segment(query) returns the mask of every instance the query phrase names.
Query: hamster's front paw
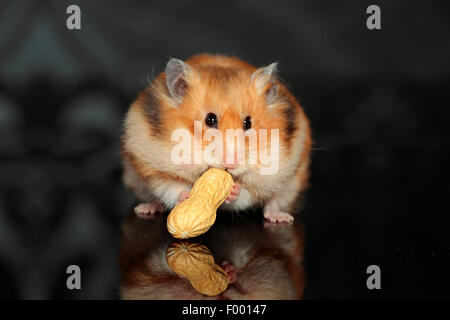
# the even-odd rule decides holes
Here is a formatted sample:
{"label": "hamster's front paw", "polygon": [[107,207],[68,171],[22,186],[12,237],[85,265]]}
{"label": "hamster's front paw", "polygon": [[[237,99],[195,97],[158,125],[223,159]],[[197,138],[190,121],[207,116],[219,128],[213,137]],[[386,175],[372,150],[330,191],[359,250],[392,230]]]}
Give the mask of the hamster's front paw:
{"label": "hamster's front paw", "polygon": [[236,183],[234,183],[234,184],[232,187],[230,195],[229,195],[225,201],[227,204],[232,202],[238,199],[240,192],[240,188],[241,188],[240,184]]}
{"label": "hamster's front paw", "polygon": [[189,192],[185,191],[183,191],[179,194],[178,198],[177,205],[181,203],[189,198]]}
{"label": "hamster's front paw", "polygon": [[294,219],[293,216],[288,213],[276,211],[268,210],[264,212],[264,218],[268,220],[269,222],[274,223],[292,223]]}
{"label": "hamster's front paw", "polygon": [[236,273],[236,268],[234,264],[234,263],[231,262],[227,260],[226,260],[222,262],[221,266],[223,270],[227,273],[227,276],[229,280],[230,285],[231,284],[235,282],[236,282],[237,278]]}
{"label": "hamster's front paw", "polygon": [[152,218],[153,218],[155,213],[159,212],[163,212],[164,210],[159,200],[154,200],[154,201],[147,203],[142,203],[136,206],[134,209],[135,212],[138,217],[147,219]]}

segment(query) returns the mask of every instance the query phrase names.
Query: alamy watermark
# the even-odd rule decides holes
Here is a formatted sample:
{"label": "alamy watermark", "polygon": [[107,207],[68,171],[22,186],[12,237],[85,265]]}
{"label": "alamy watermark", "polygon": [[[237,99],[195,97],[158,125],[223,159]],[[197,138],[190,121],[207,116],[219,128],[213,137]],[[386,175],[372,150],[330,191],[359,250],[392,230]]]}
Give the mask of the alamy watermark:
{"label": "alamy watermark", "polygon": [[379,6],[377,5],[371,5],[367,7],[366,12],[367,14],[371,14],[369,15],[366,21],[366,25],[369,30],[380,30],[381,28],[381,10]]}
{"label": "alamy watermark", "polygon": [[[249,129],[244,131],[243,129],[226,129],[224,138],[222,131],[212,128],[207,129],[202,136],[202,121],[194,121],[194,135],[191,134],[188,129],[181,128],[173,131],[170,140],[178,142],[172,149],[171,154],[171,161],[175,164],[195,164],[224,165],[229,168],[234,168],[240,165],[246,164],[253,165],[259,165],[260,175],[273,175],[277,173],[279,168],[280,147],[279,136],[279,129]],[[268,134],[270,134],[270,144],[268,140]],[[248,149],[245,142],[248,141]]]}
{"label": "alamy watermark", "polygon": [[66,10],[66,13],[70,15],[66,18],[66,27],[70,30],[81,30],[81,10],[79,6],[77,5],[69,5]]}
{"label": "alamy watermark", "polygon": [[381,270],[379,266],[377,265],[371,265],[367,267],[366,272],[366,273],[371,275],[367,278],[366,285],[369,290],[377,289],[381,289]]}
{"label": "alamy watermark", "polygon": [[73,290],[75,289],[80,290],[81,288],[81,270],[79,266],[77,265],[69,265],[66,270],[66,274],[70,274],[67,279],[66,281],[66,285],[69,290]]}

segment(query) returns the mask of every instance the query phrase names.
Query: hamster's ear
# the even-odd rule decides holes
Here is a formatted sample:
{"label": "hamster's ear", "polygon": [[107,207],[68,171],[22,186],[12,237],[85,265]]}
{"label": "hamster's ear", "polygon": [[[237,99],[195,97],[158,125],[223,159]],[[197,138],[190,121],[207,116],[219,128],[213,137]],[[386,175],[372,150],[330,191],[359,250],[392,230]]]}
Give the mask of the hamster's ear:
{"label": "hamster's ear", "polygon": [[171,96],[175,100],[176,104],[181,102],[186,92],[188,87],[188,83],[187,79],[189,74],[192,73],[192,67],[187,64],[181,60],[173,58],[171,58],[168,62],[165,69],[166,77],[166,85]]}
{"label": "hamster's ear", "polygon": [[265,67],[260,68],[255,71],[254,72],[251,77],[251,81],[257,90],[258,94],[265,94],[266,98],[267,106],[275,102],[277,98],[278,88],[277,79],[277,75],[278,63],[273,63]]}

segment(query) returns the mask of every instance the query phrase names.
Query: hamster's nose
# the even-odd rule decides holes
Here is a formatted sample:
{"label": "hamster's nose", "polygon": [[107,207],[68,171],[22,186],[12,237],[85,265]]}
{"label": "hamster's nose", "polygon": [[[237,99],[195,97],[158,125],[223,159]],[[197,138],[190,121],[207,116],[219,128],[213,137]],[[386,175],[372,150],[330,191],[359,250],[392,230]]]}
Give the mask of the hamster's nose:
{"label": "hamster's nose", "polygon": [[232,161],[231,159],[227,159],[226,154],[226,153],[223,155],[222,164],[225,168],[226,169],[233,169],[237,167],[238,165],[235,157],[233,157]]}
{"label": "hamster's nose", "polygon": [[[245,160],[245,139],[243,143],[240,142],[241,139],[238,136],[238,143],[229,143],[227,136],[224,142],[223,152],[222,157],[222,162],[223,166],[227,169],[231,169],[238,168],[239,164],[243,164]],[[234,135],[231,139],[235,139]]]}
{"label": "hamster's nose", "polygon": [[225,168],[226,169],[233,169],[237,168],[238,165],[236,164],[231,164],[223,163],[223,165]]}

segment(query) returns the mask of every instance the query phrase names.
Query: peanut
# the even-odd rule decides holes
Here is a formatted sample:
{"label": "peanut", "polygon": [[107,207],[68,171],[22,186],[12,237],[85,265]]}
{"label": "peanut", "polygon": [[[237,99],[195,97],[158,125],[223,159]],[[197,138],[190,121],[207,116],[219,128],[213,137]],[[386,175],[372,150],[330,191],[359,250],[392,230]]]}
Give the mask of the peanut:
{"label": "peanut", "polygon": [[229,195],[233,184],[233,180],[230,174],[222,169],[212,168],[205,172],[195,183],[189,194],[189,198],[175,207],[168,216],[167,221],[167,226],[168,230],[175,238],[184,239],[198,236],[206,232],[214,224],[216,217],[216,211]]}
{"label": "peanut", "polygon": [[180,242],[178,243],[174,243],[167,249],[166,254],[167,263],[171,269],[181,277],[188,279],[193,288],[200,293],[210,296],[215,296],[223,292],[227,289],[229,282],[226,272],[214,263],[214,258],[208,248],[201,244],[185,242]]}

